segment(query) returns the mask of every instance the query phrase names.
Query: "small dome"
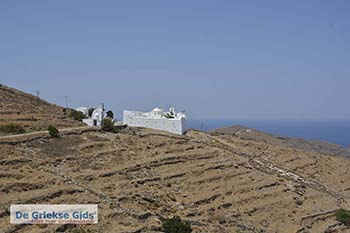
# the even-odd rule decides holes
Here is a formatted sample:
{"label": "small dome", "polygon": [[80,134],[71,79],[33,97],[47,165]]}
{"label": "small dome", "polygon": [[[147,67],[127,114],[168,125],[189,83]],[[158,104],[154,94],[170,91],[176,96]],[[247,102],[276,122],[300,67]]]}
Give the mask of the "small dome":
{"label": "small dome", "polygon": [[154,112],[163,112],[163,109],[157,108],[155,108],[151,111]]}
{"label": "small dome", "polygon": [[88,115],[88,108],[84,107],[80,107],[76,108],[76,111],[82,112],[84,115]]}

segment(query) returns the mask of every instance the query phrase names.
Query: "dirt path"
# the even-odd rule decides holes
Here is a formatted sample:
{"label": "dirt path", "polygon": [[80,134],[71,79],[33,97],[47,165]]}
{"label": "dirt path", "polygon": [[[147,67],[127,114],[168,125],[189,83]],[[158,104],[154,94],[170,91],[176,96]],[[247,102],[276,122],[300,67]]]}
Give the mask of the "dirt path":
{"label": "dirt path", "polygon": [[[46,134],[49,132],[46,130],[42,130],[44,131],[37,131],[28,133],[20,134],[11,135],[3,136],[0,137],[0,140],[3,140],[17,138],[29,136],[38,136],[42,134]],[[78,127],[64,128],[58,129],[60,133],[61,132],[64,133],[72,131],[77,130],[91,129],[95,127],[87,126],[81,126],[83,127]]]}
{"label": "dirt path", "polygon": [[[0,144],[6,144],[15,145],[13,144],[23,143],[40,139],[47,139],[51,137],[48,131],[47,130],[45,131],[38,131],[29,133],[13,135],[3,136],[0,137]],[[95,131],[99,130],[99,128],[95,127],[88,126],[84,126],[82,127],[62,128],[59,131],[61,135],[80,134],[84,132]]]}

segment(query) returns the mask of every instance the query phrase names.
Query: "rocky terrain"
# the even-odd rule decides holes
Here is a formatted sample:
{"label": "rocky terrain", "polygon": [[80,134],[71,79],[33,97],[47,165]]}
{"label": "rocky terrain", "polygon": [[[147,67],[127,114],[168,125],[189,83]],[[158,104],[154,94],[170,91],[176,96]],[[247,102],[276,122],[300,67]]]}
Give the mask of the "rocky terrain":
{"label": "rocky terrain", "polygon": [[[9,123],[15,123],[23,126],[27,132],[31,132],[46,129],[49,124],[52,124],[60,128],[65,127],[69,127],[78,126],[83,124],[68,117],[63,107],[49,103],[46,101],[30,94],[25,93],[16,89],[5,86],[0,84],[0,127]],[[0,131],[0,135],[5,135],[5,133]]]}
{"label": "rocky terrain", "polygon": [[281,137],[270,134],[243,126],[239,125],[234,126],[216,129],[211,132],[212,135],[224,135],[222,134],[234,135],[240,138],[248,140],[252,140],[260,142],[264,142],[268,144],[287,147],[309,151],[319,153],[333,155],[350,157],[350,147],[346,148],[339,145],[328,142],[322,141],[315,141],[293,138],[285,137]]}
{"label": "rocky terrain", "polygon": [[[118,133],[108,133],[86,128],[65,130],[61,138],[51,138],[47,135],[0,137],[0,232],[161,232],[161,219],[177,215],[190,223],[194,232],[350,232],[350,229],[336,220],[335,211],[340,208],[350,209],[350,159],[340,156],[334,156],[243,138],[236,134],[220,132],[211,134],[193,130],[189,130],[186,135],[180,136],[154,130],[135,128],[127,128]],[[9,204],[74,204],[95,203],[99,205],[99,223],[95,225],[10,225],[9,220]]]}

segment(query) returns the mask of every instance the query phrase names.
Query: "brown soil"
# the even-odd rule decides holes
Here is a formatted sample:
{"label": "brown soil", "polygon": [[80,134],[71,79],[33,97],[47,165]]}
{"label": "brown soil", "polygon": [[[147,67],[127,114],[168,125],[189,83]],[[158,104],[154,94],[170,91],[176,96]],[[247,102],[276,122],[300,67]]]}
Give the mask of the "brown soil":
{"label": "brown soil", "polygon": [[271,134],[260,131],[243,126],[238,125],[228,127],[216,129],[211,132],[212,135],[233,135],[238,137],[242,139],[251,140],[259,142],[263,142],[272,145],[287,147],[304,150],[306,151],[319,153],[339,156],[350,157],[350,148],[346,148],[336,144],[324,141],[308,140],[293,138],[276,136]]}
{"label": "brown soil", "polygon": [[[1,120],[0,125],[4,125],[10,123],[15,123],[23,126],[27,132],[31,132],[41,130],[46,130],[49,124],[55,125],[56,127],[60,128],[77,126],[81,125],[82,127],[83,123],[73,120],[68,117],[67,116],[64,108],[47,102],[34,96],[12,88],[0,84],[0,118]],[[6,133],[0,132],[0,136]]]}
{"label": "brown soil", "polygon": [[[239,134],[222,132],[211,134],[190,130],[184,137],[158,131],[135,128],[127,128],[116,134],[100,132],[92,128],[75,128],[79,123],[66,119],[61,107],[50,104],[33,96],[2,86],[0,90],[0,114],[2,122],[22,122],[28,131],[34,131],[46,128],[49,122],[63,127],[67,121],[71,129],[66,129],[61,138],[55,139],[49,138],[47,131],[17,136],[4,136],[0,138],[0,232],[160,232],[162,219],[178,215],[183,219],[191,223],[194,232],[344,232],[350,232],[350,229],[336,221],[334,211],[340,208],[350,209],[350,159],[343,157],[326,155],[314,150],[307,151],[267,141],[252,140]],[[99,205],[99,223],[95,225],[11,225],[9,219],[9,204],[36,204],[75,204],[94,203]],[[32,117],[37,120],[27,120]]]}
{"label": "brown soil", "polygon": [[[335,220],[334,211],[340,207],[349,208],[350,182],[350,159],[305,152],[283,147],[273,146],[258,142],[243,140],[231,135],[212,136],[201,132],[189,131],[186,136],[178,136],[158,131],[129,128],[118,134],[95,132],[87,132],[80,135],[66,135],[59,139],[39,139],[14,145],[1,144],[0,153],[0,188],[0,232],[34,232],[71,231],[76,228],[92,232],[160,232],[162,218],[177,215],[190,222],[195,232],[322,232],[334,230],[345,232],[350,230]],[[95,203],[99,204],[99,224],[79,226],[69,225],[63,226],[9,225],[9,205],[15,203],[49,203],[72,204]]]}

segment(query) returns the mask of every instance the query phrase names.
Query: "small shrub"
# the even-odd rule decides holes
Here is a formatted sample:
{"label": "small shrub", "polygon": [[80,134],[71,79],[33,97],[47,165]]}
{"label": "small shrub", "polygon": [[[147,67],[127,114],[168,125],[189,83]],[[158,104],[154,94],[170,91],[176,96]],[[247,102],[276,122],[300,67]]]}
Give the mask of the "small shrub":
{"label": "small shrub", "polygon": [[114,119],[114,115],[112,111],[110,110],[106,112],[106,116],[111,119]]}
{"label": "small shrub", "polygon": [[181,218],[177,216],[172,217],[174,218],[164,220],[162,224],[162,227],[165,232],[166,233],[191,233],[192,231],[190,224],[187,223],[181,220]]}
{"label": "small shrub", "polygon": [[13,133],[18,134],[25,133],[25,130],[23,126],[19,124],[15,123],[8,123],[10,124],[2,125],[0,127],[0,131],[4,133]]}
{"label": "small shrub", "polygon": [[221,224],[224,224],[226,222],[225,215],[221,214],[214,214],[213,212],[213,214],[209,216],[208,221],[211,222],[217,222]]}
{"label": "small shrub", "polygon": [[174,115],[170,113],[168,113],[164,114],[165,117],[169,119],[175,118],[175,116]]}
{"label": "small shrub", "polygon": [[348,210],[342,209],[340,209],[336,211],[336,217],[337,221],[341,222],[342,223],[345,225],[350,226],[350,211]]}
{"label": "small shrub", "polygon": [[86,231],[84,229],[80,228],[74,228],[72,232],[73,233],[86,233]]}
{"label": "small shrub", "polygon": [[91,117],[92,117],[92,114],[95,109],[96,108],[89,108],[88,111],[88,116]]}
{"label": "small shrub", "polygon": [[35,225],[40,229],[43,229],[47,227],[49,225],[45,224],[39,224]]}
{"label": "small shrub", "polygon": [[73,119],[76,120],[81,121],[87,117],[82,112],[74,110],[75,109],[71,109],[68,116]]}
{"label": "small shrub", "polygon": [[102,127],[101,127],[103,131],[110,132],[116,132],[116,127],[115,127],[113,122],[112,120],[108,118],[104,118],[102,123]]}
{"label": "small shrub", "polygon": [[59,131],[58,130],[55,126],[51,125],[49,125],[48,128],[47,127],[49,133],[51,137],[58,138],[60,137]]}

